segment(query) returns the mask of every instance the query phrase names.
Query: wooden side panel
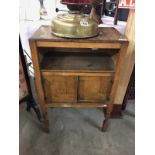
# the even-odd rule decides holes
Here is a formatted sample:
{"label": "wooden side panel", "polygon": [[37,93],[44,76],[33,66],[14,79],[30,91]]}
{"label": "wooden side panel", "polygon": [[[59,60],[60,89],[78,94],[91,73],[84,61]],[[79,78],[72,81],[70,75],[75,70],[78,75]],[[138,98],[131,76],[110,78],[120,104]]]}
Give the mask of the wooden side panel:
{"label": "wooden side panel", "polygon": [[117,104],[121,105],[123,102],[123,101],[127,88],[130,78],[131,75],[134,67],[135,61],[135,10],[130,10],[130,11],[129,15],[125,32],[125,35],[128,37],[129,41],[129,45],[126,52],[125,51],[125,55],[121,57],[124,59],[123,65],[119,76],[118,86],[116,90],[116,93],[113,104]]}
{"label": "wooden side panel", "polygon": [[112,84],[111,82],[112,80],[112,76],[108,76],[110,77],[79,77],[79,83],[78,96],[78,100],[82,102],[103,102],[107,99],[108,99],[110,92]]}
{"label": "wooden side panel", "polygon": [[64,103],[67,102],[69,103],[78,101],[77,100],[77,79],[76,77],[68,76],[58,76],[48,75],[43,77],[44,81],[43,83],[44,87],[46,100],[48,103],[53,102],[60,102]]}
{"label": "wooden side panel", "polygon": [[[119,84],[120,80],[120,76],[122,71],[122,69],[124,65],[125,58],[126,52],[128,45],[128,43],[124,43],[123,45],[122,43],[122,46],[119,52],[118,59],[118,61],[116,63],[116,71],[114,79],[114,81],[111,92],[110,93],[110,104],[109,108],[110,112],[111,112],[113,108],[113,104],[115,104],[115,99],[117,91],[117,89],[120,83]],[[118,95],[119,97],[119,94]]]}

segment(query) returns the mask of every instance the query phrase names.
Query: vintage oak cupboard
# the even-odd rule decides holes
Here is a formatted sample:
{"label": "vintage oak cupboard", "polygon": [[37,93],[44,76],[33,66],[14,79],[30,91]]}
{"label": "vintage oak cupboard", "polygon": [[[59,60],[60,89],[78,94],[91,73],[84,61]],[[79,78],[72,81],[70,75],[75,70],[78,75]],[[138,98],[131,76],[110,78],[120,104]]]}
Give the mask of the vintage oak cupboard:
{"label": "vintage oak cupboard", "polygon": [[69,39],[57,37],[51,34],[51,30],[50,26],[41,26],[29,40],[31,51],[32,59],[35,73],[36,91],[37,89],[38,100],[42,112],[43,120],[43,126],[46,132],[48,129],[48,121],[47,108],[59,107],[90,108],[94,108],[98,107],[103,108],[105,116],[102,126],[102,131],[106,130],[108,126],[108,120],[113,107],[113,102],[118,84],[120,76],[121,70],[125,56],[126,50],[128,46],[128,42],[125,36],[121,35],[115,28],[106,27],[108,28],[100,28],[100,32],[99,35],[93,38],[83,39]]}

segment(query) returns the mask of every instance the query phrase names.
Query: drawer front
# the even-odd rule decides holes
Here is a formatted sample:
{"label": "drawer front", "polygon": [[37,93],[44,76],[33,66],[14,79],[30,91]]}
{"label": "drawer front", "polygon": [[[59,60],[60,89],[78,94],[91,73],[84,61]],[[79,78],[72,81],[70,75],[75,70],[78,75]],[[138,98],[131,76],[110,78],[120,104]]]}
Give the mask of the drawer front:
{"label": "drawer front", "polygon": [[62,103],[69,102],[69,103],[73,102],[77,102],[77,79],[76,77],[68,76],[55,76],[48,74],[49,75],[44,75],[43,79],[44,79],[43,85],[46,99],[46,102],[50,103],[53,102],[57,103],[61,102]]}
{"label": "drawer front", "polygon": [[113,78],[112,76],[107,76],[103,77],[105,76],[99,77],[88,77],[82,76],[84,77],[79,77],[78,95],[78,101],[81,102],[102,102],[106,100],[109,96],[111,90],[112,84],[112,82],[111,82]]}

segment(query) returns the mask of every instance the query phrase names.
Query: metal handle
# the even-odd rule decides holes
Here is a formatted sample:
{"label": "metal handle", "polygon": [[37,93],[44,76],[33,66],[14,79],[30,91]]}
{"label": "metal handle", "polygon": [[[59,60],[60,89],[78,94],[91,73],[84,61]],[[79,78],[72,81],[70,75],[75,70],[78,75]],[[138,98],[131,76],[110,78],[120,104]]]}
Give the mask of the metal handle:
{"label": "metal handle", "polygon": [[56,8],[55,11],[57,12],[61,11],[68,12],[68,10],[61,10],[58,8]]}

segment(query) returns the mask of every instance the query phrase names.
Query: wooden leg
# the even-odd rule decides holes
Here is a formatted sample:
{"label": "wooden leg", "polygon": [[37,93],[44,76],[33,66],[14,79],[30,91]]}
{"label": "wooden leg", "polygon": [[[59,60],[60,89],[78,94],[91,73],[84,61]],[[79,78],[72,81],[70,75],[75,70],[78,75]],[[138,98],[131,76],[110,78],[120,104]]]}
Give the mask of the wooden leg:
{"label": "wooden leg", "polygon": [[110,115],[109,111],[107,107],[105,107],[103,108],[104,114],[104,119],[102,127],[102,131],[105,132],[103,131],[107,131],[109,125],[109,121],[108,123]]}
{"label": "wooden leg", "polygon": [[117,25],[118,17],[118,10],[119,0],[117,0],[116,3],[116,8],[114,18],[114,25]]}
{"label": "wooden leg", "polygon": [[102,22],[101,17],[98,16],[96,12],[96,6],[93,6],[90,13],[90,17],[92,18],[101,24]]}
{"label": "wooden leg", "polygon": [[106,0],[102,0],[102,4],[101,13],[101,17],[104,16],[106,7]]}
{"label": "wooden leg", "polygon": [[47,112],[44,112],[43,115],[43,130],[47,133],[49,133],[49,122],[47,116]]}

